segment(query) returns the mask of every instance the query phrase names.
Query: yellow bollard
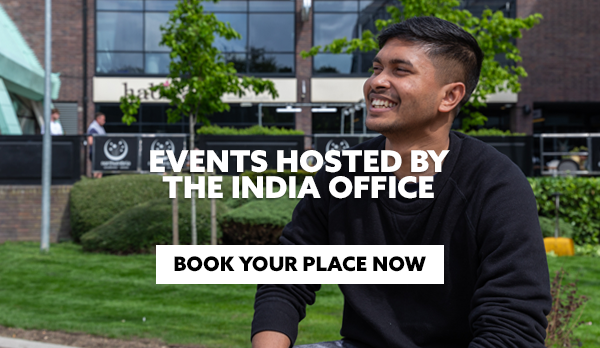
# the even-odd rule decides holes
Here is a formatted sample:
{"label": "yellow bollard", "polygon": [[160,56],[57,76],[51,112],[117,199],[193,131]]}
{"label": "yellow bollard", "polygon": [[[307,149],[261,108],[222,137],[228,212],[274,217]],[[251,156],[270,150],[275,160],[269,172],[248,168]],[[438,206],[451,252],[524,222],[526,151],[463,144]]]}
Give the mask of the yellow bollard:
{"label": "yellow bollard", "polygon": [[574,256],[575,252],[574,251],[574,244],[573,239],[569,238],[561,237],[545,237],[544,242],[546,252],[554,251],[557,256]]}

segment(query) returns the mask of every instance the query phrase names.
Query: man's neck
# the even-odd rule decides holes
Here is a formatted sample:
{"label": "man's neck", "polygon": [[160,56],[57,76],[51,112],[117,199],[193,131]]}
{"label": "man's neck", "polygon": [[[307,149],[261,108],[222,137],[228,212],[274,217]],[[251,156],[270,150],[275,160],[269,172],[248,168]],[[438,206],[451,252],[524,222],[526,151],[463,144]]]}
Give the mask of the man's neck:
{"label": "man's neck", "polygon": [[416,176],[417,178],[421,176],[432,176],[436,173],[434,163],[429,155],[427,159],[429,166],[426,171],[414,174],[411,170],[411,151],[416,150],[421,150],[425,151],[432,150],[439,156],[443,150],[449,150],[449,129],[446,127],[442,127],[433,132],[428,132],[404,134],[396,134],[393,136],[386,136],[386,140],[385,149],[397,152],[402,157],[402,164],[399,170],[394,173],[396,177],[400,179],[406,176]]}

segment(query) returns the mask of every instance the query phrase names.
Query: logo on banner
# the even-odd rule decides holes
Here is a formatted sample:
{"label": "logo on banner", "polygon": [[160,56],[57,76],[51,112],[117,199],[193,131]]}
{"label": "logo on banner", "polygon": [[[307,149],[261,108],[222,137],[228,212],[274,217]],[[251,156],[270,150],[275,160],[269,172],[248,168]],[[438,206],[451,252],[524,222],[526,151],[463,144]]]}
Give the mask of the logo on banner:
{"label": "logo on banner", "polygon": [[173,142],[169,139],[155,139],[151,144],[151,150],[163,150],[167,151],[168,150],[175,151],[175,146]]}
{"label": "logo on banner", "polygon": [[128,146],[125,140],[121,138],[117,140],[110,138],[104,143],[104,153],[107,158],[112,161],[120,161],[125,158],[128,152]]}
{"label": "logo on banner", "polygon": [[325,153],[331,150],[334,150],[339,151],[344,150],[350,148],[350,146],[346,140],[344,139],[330,139],[326,145]]}

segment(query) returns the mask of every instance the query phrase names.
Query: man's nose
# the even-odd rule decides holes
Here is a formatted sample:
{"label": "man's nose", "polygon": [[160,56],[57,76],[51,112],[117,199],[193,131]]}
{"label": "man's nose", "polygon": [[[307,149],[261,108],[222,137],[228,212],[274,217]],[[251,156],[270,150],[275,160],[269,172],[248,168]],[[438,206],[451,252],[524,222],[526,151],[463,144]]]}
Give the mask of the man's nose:
{"label": "man's nose", "polygon": [[389,89],[391,85],[390,83],[388,74],[384,71],[379,74],[373,76],[370,83],[371,85],[371,89],[374,90]]}

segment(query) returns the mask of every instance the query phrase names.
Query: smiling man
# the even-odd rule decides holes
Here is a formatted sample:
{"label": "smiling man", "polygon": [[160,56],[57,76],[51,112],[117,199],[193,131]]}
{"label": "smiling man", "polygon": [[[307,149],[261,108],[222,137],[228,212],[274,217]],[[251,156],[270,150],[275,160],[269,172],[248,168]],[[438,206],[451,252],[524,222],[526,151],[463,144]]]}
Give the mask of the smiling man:
{"label": "smiling man", "polygon": [[[346,167],[337,173],[318,172],[315,180],[323,198],[305,197],[298,205],[280,240],[283,245],[444,245],[444,285],[339,285],[345,300],[340,341],[317,343],[301,347],[312,348],[339,347],[396,347],[401,348],[450,347],[473,348],[544,347],[546,319],[551,304],[547,263],[532,190],[522,172],[506,157],[482,142],[450,130],[452,122],[477,85],[483,56],[475,39],[455,24],[432,17],[411,18],[387,29],[379,36],[380,50],[373,62],[373,74],[363,86],[368,108],[367,127],[383,135],[356,146],[356,150],[393,150],[401,154],[403,166],[394,174],[398,180],[408,176],[434,175],[434,166],[422,173],[411,173],[410,150],[449,150],[440,172],[435,175],[432,191],[435,199],[390,198],[386,196],[338,199],[328,195],[328,183],[335,176],[373,175],[361,172],[350,173]],[[320,285],[260,285],[257,290],[252,335],[253,348],[293,346],[298,333],[298,322],[304,318],[306,305],[314,303]]]}

